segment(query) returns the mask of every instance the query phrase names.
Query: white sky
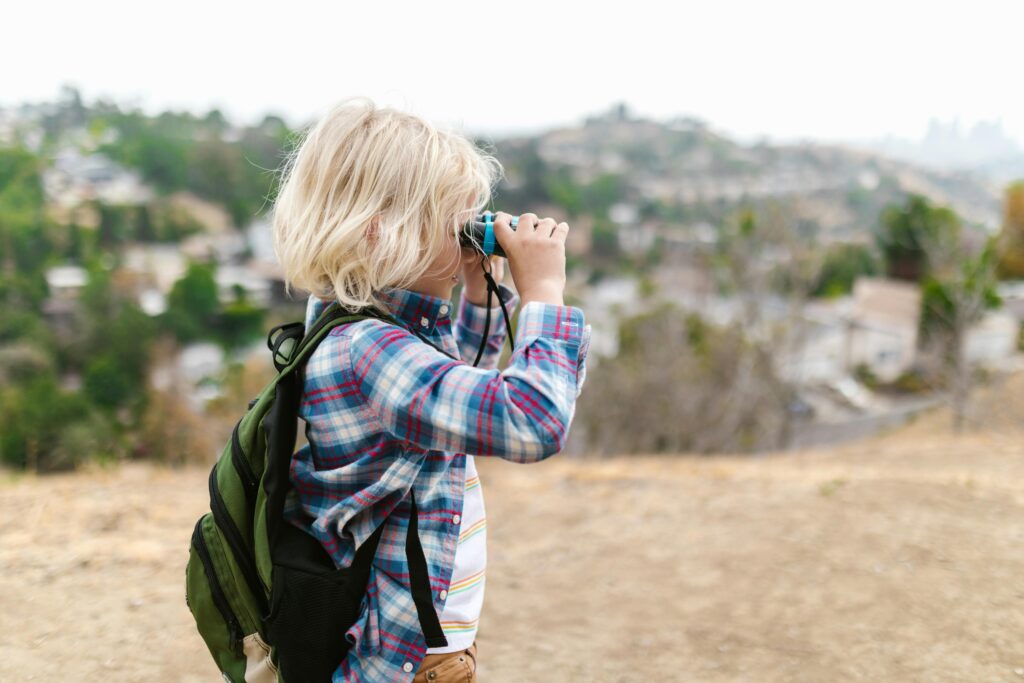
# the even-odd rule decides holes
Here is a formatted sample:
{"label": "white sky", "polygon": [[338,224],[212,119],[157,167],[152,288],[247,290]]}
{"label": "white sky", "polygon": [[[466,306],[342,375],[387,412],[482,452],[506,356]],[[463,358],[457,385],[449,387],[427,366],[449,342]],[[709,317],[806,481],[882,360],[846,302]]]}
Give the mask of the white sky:
{"label": "white sky", "polygon": [[604,3],[513,0],[502,2],[312,2],[300,0],[237,3],[184,0],[161,2],[11,2],[4,11],[0,58],[0,106],[55,99],[62,84],[78,85],[88,103],[103,95],[153,111],[169,108],[204,111],[216,105],[237,122],[252,121],[272,111],[297,124],[310,120],[343,96],[360,94],[475,133],[525,132],[578,121],[623,99],[638,114],[660,118],[692,114],[741,139],[862,139],[890,134],[920,138],[930,117],[971,123],[999,118],[1012,136],[1024,143],[1024,3],[1017,0],[808,2],[707,0],[701,3],[637,0]]}

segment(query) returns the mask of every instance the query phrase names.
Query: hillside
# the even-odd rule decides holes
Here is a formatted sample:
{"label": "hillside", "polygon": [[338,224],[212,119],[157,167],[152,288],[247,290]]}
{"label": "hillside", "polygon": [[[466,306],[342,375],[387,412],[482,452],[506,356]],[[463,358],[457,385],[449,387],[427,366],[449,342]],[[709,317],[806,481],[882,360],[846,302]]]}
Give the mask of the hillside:
{"label": "hillside", "polygon": [[[898,202],[908,193],[920,193],[941,204],[950,206],[972,224],[994,228],[999,222],[1001,188],[980,175],[931,169],[871,152],[826,144],[741,144],[713,130],[706,123],[689,117],[660,121],[632,117],[626,112],[614,112],[589,118],[581,125],[551,130],[535,136],[500,140],[496,144],[499,158],[509,167],[509,187],[499,189],[498,196],[512,202],[547,199],[570,212],[600,215],[615,201],[635,206],[639,219],[684,229],[702,221],[716,225],[740,204],[775,211],[806,234],[827,241],[864,241],[886,204]],[[573,186],[585,188],[578,195]]]}
{"label": "hillside", "polygon": [[[577,462],[560,456],[532,467],[481,461],[489,518],[489,569],[486,606],[479,635],[480,679],[489,683],[520,681],[1009,681],[1024,675],[1024,655],[1017,635],[1024,631],[1024,490],[1024,434],[1005,418],[984,432],[954,439],[943,432],[941,411],[895,434],[832,450],[749,458],[644,457]],[[206,505],[205,468],[175,470],[132,464],[118,469],[39,478],[7,476],[0,484],[0,604],[5,626],[0,633],[0,680],[169,681],[196,683],[217,678],[211,661],[193,628],[183,599],[183,570],[191,525]]]}

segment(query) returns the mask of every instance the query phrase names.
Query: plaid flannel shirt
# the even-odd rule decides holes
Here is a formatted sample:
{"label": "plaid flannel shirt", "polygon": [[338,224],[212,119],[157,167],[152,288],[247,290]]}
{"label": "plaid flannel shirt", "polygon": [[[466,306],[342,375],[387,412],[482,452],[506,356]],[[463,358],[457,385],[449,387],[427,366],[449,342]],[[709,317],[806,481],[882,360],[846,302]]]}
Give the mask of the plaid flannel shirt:
{"label": "plaid flannel shirt", "polygon": [[[426,646],[411,593],[405,546],[410,509],[409,491],[414,488],[419,514],[419,534],[427,562],[435,609],[441,614],[449,586],[460,527],[467,453],[525,463],[539,461],[562,450],[585,378],[591,330],[578,307],[530,301],[514,316],[519,297],[503,283],[500,291],[515,327],[515,349],[504,372],[496,368],[506,337],[505,320],[496,303],[491,312],[490,331],[480,365],[472,367],[482,338],[487,307],[470,304],[463,294],[454,325],[450,316],[451,300],[403,289],[384,289],[390,311],[408,330],[372,318],[333,328],[306,362],[300,415],[306,422],[307,443],[293,456],[287,518],[316,537],[339,566],[349,566],[357,549],[383,521],[384,527],[357,622],[345,634],[352,647],[334,675],[333,681],[411,681],[425,655]],[[305,321],[308,328],[328,303],[310,295]],[[414,327],[431,342],[461,360],[453,360],[411,333]]]}

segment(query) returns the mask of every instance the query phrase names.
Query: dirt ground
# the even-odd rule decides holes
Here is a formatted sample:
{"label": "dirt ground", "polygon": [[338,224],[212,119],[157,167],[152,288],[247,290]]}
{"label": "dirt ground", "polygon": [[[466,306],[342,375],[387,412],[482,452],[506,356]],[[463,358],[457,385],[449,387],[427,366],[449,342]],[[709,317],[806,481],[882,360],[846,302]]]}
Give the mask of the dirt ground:
{"label": "dirt ground", "polygon": [[[537,681],[1024,681],[1024,433],[1003,428],[954,440],[936,420],[924,419],[894,435],[828,450],[743,458],[647,457],[585,462],[557,457],[529,467],[479,459],[489,519],[489,563],[485,607],[479,632],[480,680],[486,683]],[[47,477],[0,475],[0,681],[219,681],[219,677],[193,625],[183,598],[184,566],[192,523],[207,506],[206,468],[171,469],[129,464],[117,469]]]}

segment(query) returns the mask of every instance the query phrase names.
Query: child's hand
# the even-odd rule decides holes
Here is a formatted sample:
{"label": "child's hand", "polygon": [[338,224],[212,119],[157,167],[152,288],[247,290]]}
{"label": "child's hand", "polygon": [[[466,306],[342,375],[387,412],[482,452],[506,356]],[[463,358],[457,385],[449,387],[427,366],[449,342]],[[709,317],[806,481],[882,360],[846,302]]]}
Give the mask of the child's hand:
{"label": "child's hand", "polygon": [[537,301],[564,306],[564,290],[566,283],[566,264],[565,245],[570,226],[564,222],[558,223],[552,218],[539,219],[536,214],[526,213],[519,216],[517,230],[510,227],[511,215],[503,212],[496,212],[494,223],[495,236],[508,258],[510,270],[523,305],[531,301]]}
{"label": "child's hand", "polygon": [[[487,282],[483,274],[483,269],[486,264],[484,255],[471,248],[462,248],[462,270],[465,294],[468,301],[476,306],[487,306]],[[504,275],[506,259],[498,256],[485,257],[489,262],[490,274],[496,283],[501,283]],[[500,304],[496,295],[492,295],[492,307]]]}

